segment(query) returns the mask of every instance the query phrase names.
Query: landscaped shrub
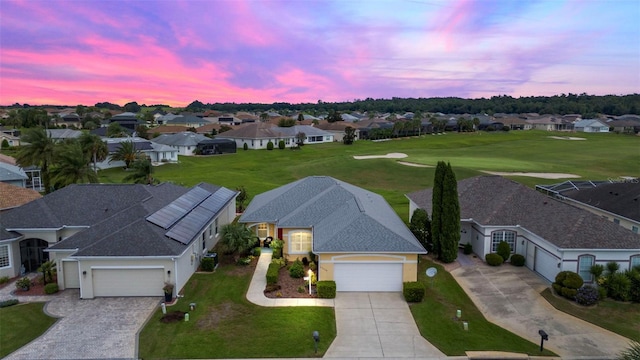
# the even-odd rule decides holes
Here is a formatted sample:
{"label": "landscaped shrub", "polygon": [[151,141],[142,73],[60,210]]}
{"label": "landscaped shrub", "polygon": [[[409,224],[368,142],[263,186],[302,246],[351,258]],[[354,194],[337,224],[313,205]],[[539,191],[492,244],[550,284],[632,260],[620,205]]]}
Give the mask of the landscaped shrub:
{"label": "landscaped shrub", "polygon": [[600,286],[597,288],[598,292],[599,300],[602,300],[607,298],[607,289],[604,287]]}
{"label": "landscaped shrub", "polygon": [[616,300],[621,301],[630,301],[630,296],[631,280],[626,276],[622,273],[617,272],[609,275],[606,283],[607,291],[608,296]]}
{"label": "landscaped shrub", "polygon": [[562,271],[558,273],[555,278],[555,283],[560,284],[562,287],[562,284],[564,280],[569,272],[570,271]]}
{"label": "landscaped shrub", "polygon": [[521,267],[525,265],[525,257],[522,255],[518,254],[514,254],[513,256],[512,254],[510,261],[512,265]]}
{"label": "landscaped shrub", "polygon": [[489,253],[491,254],[486,254],[485,259],[488,265],[493,266],[497,266],[501,265],[504,261],[503,257],[495,253]]}
{"label": "landscaped shrub", "polygon": [[426,289],[423,283],[415,281],[417,282],[407,282],[403,283],[403,293],[404,297],[407,302],[421,302],[425,295]]}
{"label": "landscaped shrub", "polygon": [[[555,293],[559,295],[561,295],[562,286],[559,284],[554,282],[553,284],[552,282],[552,287]],[[605,298],[606,296],[606,291],[605,293]]]}
{"label": "landscaped shrub", "polygon": [[46,294],[53,294],[58,292],[59,290],[58,284],[56,283],[50,283],[44,286],[44,290]]}
{"label": "landscaped shrub", "polygon": [[604,266],[600,264],[595,264],[590,268],[590,272],[594,277],[596,280],[601,277],[604,272]]}
{"label": "landscaped shrub", "polygon": [[279,265],[275,263],[271,263],[267,269],[266,278],[267,285],[274,285],[278,282],[278,278],[280,266]]}
{"label": "landscaped shrub", "polygon": [[472,245],[471,244],[467,242],[464,246],[463,249],[463,253],[467,255],[471,254],[473,251]]}
{"label": "landscaped shrub", "polygon": [[17,280],[15,284],[17,289],[26,291],[29,290],[32,284],[31,280],[27,277],[20,278],[22,279]]}
{"label": "landscaped shrub", "polygon": [[0,308],[2,308],[11,306],[15,305],[19,303],[19,300],[17,299],[8,299],[10,300],[1,301],[0,304]]}
{"label": "landscaped shrub", "polygon": [[259,257],[261,253],[261,249],[260,247],[256,247],[252,249],[251,254],[252,256]]}
{"label": "landscaped shrub", "polygon": [[575,300],[575,296],[576,296],[578,290],[577,289],[573,289],[566,287],[562,287],[561,290],[561,295],[566,298],[571,300]]}
{"label": "landscaped shrub", "polygon": [[319,298],[335,298],[336,294],[336,285],[335,281],[318,281],[316,286],[317,292]]}
{"label": "landscaped shrub", "polygon": [[577,294],[575,296],[575,301],[579,304],[587,306],[591,306],[592,305],[597,304],[599,297],[598,291],[594,286],[586,285],[577,290]]}
{"label": "landscaped shrub", "polygon": [[292,278],[302,278],[304,275],[304,267],[302,263],[299,259],[296,259],[290,267],[289,269],[289,273]]}
{"label": "landscaped shrub", "polygon": [[562,271],[556,275],[556,282],[551,285],[557,293],[571,300],[575,300],[575,295],[577,294],[577,290],[582,286],[584,282],[582,278],[577,273],[570,271]]}
{"label": "landscaped shrub", "polygon": [[312,262],[309,263],[309,269],[313,271],[316,271],[317,267],[316,263],[312,261]]}
{"label": "landscaped shrub", "polygon": [[202,271],[211,272],[213,271],[215,267],[215,263],[214,258],[210,257],[204,257],[201,261],[200,267]]}
{"label": "landscaped shrub", "polygon": [[282,257],[282,249],[284,245],[284,241],[283,241],[279,239],[273,239],[269,245],[269,246],[272,250],[272,258],[277,259]]}
{"label": "landscaped shrub", "polygon": [[511,254],[511,250],[509,244],[505,241],[500,241],[498,244],[497,248],[496,253],[502,257],[504,262],[506,262],[509,258]]}
{"label": "landscaped shrub", "polygon": [[286,260],[283,258],[279,258],[277,259],[273,259],[271,260],[271,264],[277,264],[279,268],[285,267],[286,265]]}
{"label": "landscaped shrub", "polygon": [[252,259],[252,257],[250,256],[246,257],[242,257],[240,258],[236,261],[236,265],[238,265],[245,266],[250,264]]}
{"label": "landscaped shrub", "polygon": [[272,150],[274,149],[274,145],[272,141],[270,140],[267,144],[267,150]]}
{"label": "landscaped shrub", "polygon": [[613,262],[608,262],[606,265],[607,271],[609,275],[615,273],[619,270],[619,265],[617,262],[611,261]]}
{"label": "landscaped shrub", "polygon": [[249,144],[245,143],[243,145],[243,150],[248,150],[248,145]]}
{"label": "landscaped shrub", "polygon": [[640,271],[635,268],[630,271],[625,272],[625,274],[629,279],[631,283],[629,294],[630,300],[634,302],[640,302]]}
{"label": "landscaped shrub", "polygon": [[625,349],[617,355],[616,359],[619,360],[636,360],[640,359],[640,343],[634,340],[632,340],[629,345],[629,347]]}
{"label": "landscaped shrub", "polygon": [[10,281],[8,280],[11,279],[7,276],[2,276],[4,277],[0,277],[0,286],[1,284],[5,284]]}
{"label": "landscaped shrub", "polygon": [[285,144],[284,140],[280,140],[278,143],[278,148],[281,150],[285,149]]}
{"label": "landscaped shrub", "polygon": [[562,283],[563,287],[567,287],[571,289],[579,289],[584,283],[584,281],[580,275],[574,272],[568,271],[565,278]]}

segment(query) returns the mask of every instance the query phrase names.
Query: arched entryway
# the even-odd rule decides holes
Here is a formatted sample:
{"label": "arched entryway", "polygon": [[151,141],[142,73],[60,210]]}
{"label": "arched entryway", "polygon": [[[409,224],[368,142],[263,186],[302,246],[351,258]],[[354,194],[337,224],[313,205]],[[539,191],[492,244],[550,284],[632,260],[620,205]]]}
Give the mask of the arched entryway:
{"label": "arched entryway", "polygon": [[35,272],[41,264],[49,260],[49,254],[43,250],[48,247],[48,242],[44,240],[32,238],[20,241],[20,245],[21,263],[24,268],[25,272]]}

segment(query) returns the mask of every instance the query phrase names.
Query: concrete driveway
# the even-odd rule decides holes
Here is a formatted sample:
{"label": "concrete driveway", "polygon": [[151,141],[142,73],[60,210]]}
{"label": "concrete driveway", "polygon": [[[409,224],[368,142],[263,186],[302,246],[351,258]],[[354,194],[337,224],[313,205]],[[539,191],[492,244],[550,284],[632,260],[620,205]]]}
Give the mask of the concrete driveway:
{"label": "concrete driveway", "polygon": [[488,320],[535,343],[540,343],[539,329],[547,332],[549,340],[545,342],[545,347],[555,352],[564,359],[605,359],[614,358],[617,353],[628,346],[630,340],[611,332],[556,310],[539,293],[548,287],[549,283],[525,267],[515,267],[508,264],[497,267],[492,267],[480,262],[453,270],[452,274]]}
{"label": "concrete driveway", "polygon": [[408,306],[401,293],[345,293],[339,292],[335,299],[335,308],[337,335],[323,358],[400,358],[441,359],[447,357],[422,337],[419,332]]}
{"label": "concrete driveway", "polygon": [[49,301],[45,307],[45,311],[52,316],[61,318],[51,328],[40,337],[6,357],[6,359],[122,359],[135,359],[137,333],[150,315],[159,305],[161,297],[113,298],[99,298],[91,300],[80,300],[77,290],[66,290]]}

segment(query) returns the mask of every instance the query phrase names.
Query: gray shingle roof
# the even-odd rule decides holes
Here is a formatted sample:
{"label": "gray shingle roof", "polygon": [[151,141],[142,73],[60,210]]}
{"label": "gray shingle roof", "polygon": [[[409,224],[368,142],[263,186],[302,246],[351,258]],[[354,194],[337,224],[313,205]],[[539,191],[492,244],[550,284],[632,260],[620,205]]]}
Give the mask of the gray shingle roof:
{"label": "gray shingle roof", "polygon": [[327,176],[312,176],[294,182],[256,196],[249,205],[239,221],[244,223],[261,222],[273,223],[282,228],[313,228],[313,250],[318,253],[329,252],[386,252],[409,253],[427,253],[382,196]]}
{"label": "gray shingle roof", "polygon": [[631,179],[627,180],[620,180],[623,182],[590,182],[595,186],[590,188],[584,188],[568,191],[559,192],[561,195],[582,203],[588,205],[634,220],[640,221],[640,184],[637,179]]}
{"label": "gray shingle roof", "polygon": [[2,162],[0,162],[0,181],[7,181],[24,180],[29,178],[21,167],[13,165]]}
{"label": "gray shingle roof", "polygon": [[160,144],[176,146],[195,146],[202,141],[209,139],[209,138],[201,134],[186,131],[174,134],[164,134],[157,137],[151,141]]}
{"label": "gray shingle roof", "polygon": [[[562,249],[640,249],[640,236],[595,214],[552,198],[516,182],[499,176],[478,176],[457,182],[462,220],[471,220],[485,226],[520,226],[538,235]],[[419,207],[431,214],[431,204],[432,188],[408,194],[407,197]]]}

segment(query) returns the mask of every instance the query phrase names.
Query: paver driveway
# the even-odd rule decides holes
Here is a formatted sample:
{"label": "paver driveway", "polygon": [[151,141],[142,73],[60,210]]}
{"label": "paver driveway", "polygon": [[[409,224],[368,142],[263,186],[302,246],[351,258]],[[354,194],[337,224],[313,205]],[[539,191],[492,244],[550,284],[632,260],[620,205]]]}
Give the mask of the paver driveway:
{"label": "paver driveway", "polygon": [[52,316],[60,318],[47,332],[27,345],[10,354],[6,359],[118,359],[134,359],[136,355],[136,334],[147,319],[160,303],[161,297],[109,298],[98,298],[91,300],[79,300],[78,291],[66,290],[61,294],[52,299],[45,307],[45,311]]}
{"label": "paver driveway", "polygon": [[325,354],[324,358],[407,358],[438,359],[447,357],[421,336],[406,302],[401,293],[347,293],[339,292],[335,299],[335,307],[337,331],[337,336]]}

